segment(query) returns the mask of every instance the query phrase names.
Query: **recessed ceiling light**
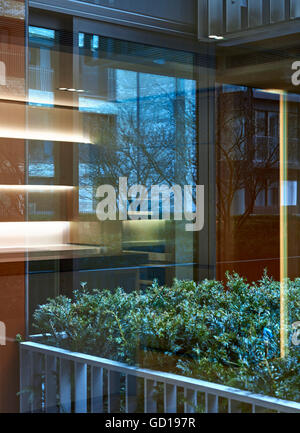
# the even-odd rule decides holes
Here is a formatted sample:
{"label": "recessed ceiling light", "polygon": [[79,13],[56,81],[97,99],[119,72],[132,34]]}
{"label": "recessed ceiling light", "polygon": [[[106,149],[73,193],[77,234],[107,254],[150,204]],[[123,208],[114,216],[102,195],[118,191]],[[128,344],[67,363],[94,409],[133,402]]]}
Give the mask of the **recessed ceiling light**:
{"label": "recessed ceiling light", "polygon": [[209,35],[209,38],[212,39],[218,40],[222,40],[225,38],[223,36],[215,35]]}
{"label": "recessed ceiling light", "polygon": [[82,93],[86,91],[82,89],[70,88],[61,87],[57,89],[60,91],[64,91],[73,92]]}

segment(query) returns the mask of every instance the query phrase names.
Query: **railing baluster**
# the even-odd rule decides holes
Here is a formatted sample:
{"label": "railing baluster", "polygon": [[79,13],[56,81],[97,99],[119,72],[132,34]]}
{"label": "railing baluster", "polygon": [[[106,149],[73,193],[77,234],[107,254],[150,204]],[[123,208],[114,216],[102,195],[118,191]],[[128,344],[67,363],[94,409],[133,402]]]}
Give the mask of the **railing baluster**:
{"label": "railing baluster", "polygon": [[71,368],[70,361],[61,358],[60,360],[59,385],[60,407],[60,412],[63,413],[70,413],[71,411]]}
{"label": "railing baluster", "polygon": [[263,21],[263,0],[248,0],[248,24],[250,28],[252,27],[256,27],[262,25]]}
{"label": "railing baluster", "polygon": [[270,0],[270,22],[273,23],[274,23],[285,20],[286,16],[285,15],[286,13],[285,8],[285,4],[284,0]]}
{"label": "railing baluster", "polygon": [[53,413],[57,412],[56,402],[57,382],[56,369],[57,363],[55,357],[47,355],[45,362],[45,411],[48,413]]}
{"label": "railing baluster", "polygon": [[126,375],[126,404],[126,413],[135,413],[137,409],[137,380],[136,376],[128,375]]}
{"label": "railing baluster", "polygon": [[42,364],[43,360],[43,356],[39,353],[34,353],[33,356],[33,407],[32,409],[34,413],[42,412],[42,378],[43,368]]}
{"label": "railing baluster", "polygon": [[108,394],[109,406],[109,413],[116,413],[120,412],[120,387],[121,383],[120,382],[121,376],[119,372],[109,370],[108,374],[109,380]]}
{"label": "railing baluster", "polygon": [[208,3],[208,31],[209,35],[222,35],[223,33],[224,18],[223,11],[223,0],[209,0]]}
{"label": "railing baluster", "polygon": [[103,369],[101,368],[96,367],[92,367],[91,374],[91,412],[94,413],[103,413]]}
{"label": "railing baluster", "polygon": [[240,413],[242,412],[241,407],[241,403],[242,402],[230,399],[229,398],[228,405],[228,412],[231,413]]}
{"label": "railing baluster", "polygon": [[145,413],[157,413],[157,402],[155,398],[155,390],[157,383],[154,381],[145,379],[144,384],[144,389],[145,393],[144,400],[144,409]]}
{"label": "railing baluster", "polygon": [[266,407],[256,405],[255,408],[255,413],[266,413],[264,412],[268,409],[266,408],[264,408]]}
{"label": "railing baluster", "polygon": [[299,0],[291,0],[290,5],[290,18],[293,19],[300,17],[300,5]]}
{"label": "railing baluster", "polygon": [[206,393],[205,396],[205,412],[208,413],[218,413],[218,396],[213,394]]}
{"label": "railing baluster", "polygon": [[164,384],[164,405],[165,413],[177,413],[177,386],[165,383]]}
{"label": "railing baluster", "polygon": [[75,412],[78,413],[86,413],[87,411],[87,364],[76,362],[75,365]]}
{"label": "railing baluster", "polygon": [[32,384],[32,357],[33,353],[31,351],[24,349],[21,345],[20,350],[20,408],[20,413],[28,413],[32,411],[32,407],[30,395]]}
{"label": "railing baluster", "polygon": [[195,413],[197,405],[197,391],[185,388],[184,391],[184,396],[185,400],[184,405],[184,413]]}
{"label": "railing baluster", "polygon": [[107,370],[107,409],[108,413],[111,413],[111,406],[110,395],[111,385],[110,374],[110,370]]}
{"label": "railing baluster", "polygon": [[241,11],[241,6],[239,1],[237,2],[232,2],[231,0],[226,2],[226,30],[227,32],[231,32],[240,31],[242,26],[242,22],[241,20],[242,16]]}

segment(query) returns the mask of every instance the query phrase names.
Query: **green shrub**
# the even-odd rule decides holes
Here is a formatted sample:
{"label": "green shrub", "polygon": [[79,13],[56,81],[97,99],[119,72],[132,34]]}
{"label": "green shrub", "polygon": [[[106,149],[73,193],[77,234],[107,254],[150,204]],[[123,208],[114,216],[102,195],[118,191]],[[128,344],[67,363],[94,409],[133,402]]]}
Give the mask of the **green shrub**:
{"label": "green shrub", "polygon": [[[266,275],[257,283],[249,284],[237,274],[228,274],[226,283],[206,280],[198,284],[192,281],[175,281],[172,287],[160,287],[155,283],[145,291],[128,293],[119,288],[113,291],[80,289],[74,292],[74,300],[61,296],[39,307],[34,314],[35,326],[41,334],[51,334],[43,339],[45,343],[67,349],[125,362],[143,367],[177,373],[285,399],[300,401],[300,377],[299,348],[290,344],[289,354],[286,359],[280,359],[280,284]],[[299,319],[300,287],[300,279],[288,282],[288,308],[290,325]],[[272,332],[267,352],[263,336],[263,332],[266,327]],[[66,338],[62,338],[62,332],[66,334]]]}

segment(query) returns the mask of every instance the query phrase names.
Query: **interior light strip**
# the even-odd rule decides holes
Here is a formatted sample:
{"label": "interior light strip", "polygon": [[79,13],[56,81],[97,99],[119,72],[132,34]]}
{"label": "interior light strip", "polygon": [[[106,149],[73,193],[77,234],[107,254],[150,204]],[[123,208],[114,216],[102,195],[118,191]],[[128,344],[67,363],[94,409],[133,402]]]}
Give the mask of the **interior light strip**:
{"label": "interior light strip", "polygon": [[6,245],[7,246],[0,245],[0,251],[3,250],[8,250],[13,249],[11,250],[22,249],[30,249],[49,248],[62,248],[69,244],[65,244],[62,243],[58,244],[52,243],[44,244],[40,244],[36,243],[38,244],[29,244],[31,245],[26,244]]}
{"label": "interior light strip", "polygon": [[74,186],[53,185],[0,185],[0,190],[27,191],[39,191],[43,192],[48,191],[64,191],[71,190],[75,188]]}
{"label": "interior light strip", "polygon": [[2,249],[9,248],[18,248],[35,247],[39,245],[69,244],[69,239],[70,221],[17,221],[15,222],[0,222],[0,245]]}
{"label": "interior light strip", "polygon": [[43,132],[35,131],[37,132],[32,132],[21,130],[20,131],[16,130],[12,130],[0,129],[0,138],[9,138],[13,139],[32,140],[47,141],[70,142],[92,144],[89,138],[83,136],[68,134],[52,133],[47,132],[47,133]]}

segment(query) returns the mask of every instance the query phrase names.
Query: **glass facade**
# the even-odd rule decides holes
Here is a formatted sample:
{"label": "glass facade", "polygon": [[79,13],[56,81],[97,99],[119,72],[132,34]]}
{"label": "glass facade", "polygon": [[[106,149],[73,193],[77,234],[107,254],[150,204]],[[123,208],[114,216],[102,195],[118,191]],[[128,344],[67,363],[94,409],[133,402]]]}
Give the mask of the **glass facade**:
{"label": "glass facade", "polygon": [[[85,0],[72,15],[53,9],[50,13],[15,0],[0,9],[0,281],[0,412],[247,412],[300,411],[299,380],[300,261],[298,220],[300,212],[299,163],[299,43],[295,25],[299,17],[297,1],[191,1],[185,12],[182,0],[173,4],[172,18],[165,9],[142,2],[121,7],[121,2]],[[119,26],[100,16],[105,9],[139,15],[140,22]],[[199,9],[198,35],[186,32],[192,9]],[[165,29],[150,29],[145,19],[168,21]],[[150,376],[127,372],[126,367],[148,369]],[[180,20],[181,38],[169,29]],[[116,371],[109,362],[119,361],[124,366]],[[183,378],[206,381],[193,386]],[[205,6],[205,28],[200,14]],[[85,18],[92,9],[98,16]],[[159,371],[174,375],[171,381]],[[71,356],[80,352],[80,360]]]}
{"label": "glass facade", "polygon": [[[113,288],[120,286],[127,290],[141,289],[156,279],[162,284],[171,284],[174,278],[193,279],[195,262],[195,237],[193,231],[187,232],[182,216],[182,202],[179,210],[175,196],[179,190],[181,203],[185,185],[193,187],[197,184],[196,115],[196,85],[193,54],[160,48],[79,32],[74,37],[77,54],[73,54],[64,43],[63,31],[29,26],[29,122],[32,129],[45,125],[45,140],[30,140],[28,144],[28,179],[31,186],[37,187],[28,194],[28,221],[48,224],[49,232],[34,238],[45,251],[47,258],[53,256],[51,264],[40,259],[41,250],[35,244],[29,252],[29,304],[31,312],[51,295],[63,293],[71,295],[75,285],[83,281],[90,287]],[[102,184],[120,191],[115,204],[115,215],[99,216],[100,196],[97,191]],[[135,194],[129,189],[135,186],[146,189],[140,193],[140,203],[134,200]],[[120,203],[120,194],[124,186],[128,191],[127,204]],[[68,272],[60,270],[67,262]],[[67,139],[61,142],[59,132]],[[157,193],[153,192],[153,185],[159,189]],[[72,68],[65,70],[67,64],[72,64]],[[41,282],[45,290],[40,291]],[[53,233],[53,240],[47,233]],[[74,142],[76,135],[81,138]]]}

